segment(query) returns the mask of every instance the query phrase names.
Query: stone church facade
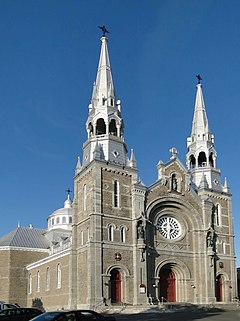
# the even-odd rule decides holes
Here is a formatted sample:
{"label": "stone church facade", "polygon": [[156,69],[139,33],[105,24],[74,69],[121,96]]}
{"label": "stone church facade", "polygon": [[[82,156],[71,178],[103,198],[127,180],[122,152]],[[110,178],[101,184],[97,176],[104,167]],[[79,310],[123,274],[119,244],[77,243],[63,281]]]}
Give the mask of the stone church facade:
{"label": "stone church facade", "polygon": [[[165,164],[161,161],[157,164],[158,180],[148,187],[139,179],[136,159],[132,150],[129,157],[127,146],[124,139],[124,126],[121,114],[121,102],[115,95],[107,44],[109,40],[104,35],[101,39],[101,49],[99,63],[86,123],[87,139],[83,146],[82,163],[78,157],[74,180],[74,196],[72,202],[69,195],[63,207],[49,216],[47,229],[38,234],[46,241],[40,243],[21,246],[17,242],[11,244],[9,235],[0,238],[0,256],[15,251],[19,253],[35,253],[31,260],[19,265],[23,278],[25,303],[29,306],[34,302],[40,301],[45,309],[90,308],[96,309],[103,304],[120,304],[139,305],[168,302],[207,304],[217,302],[230,303],[237,296],[236,261],[234,250],[234,236],[231,203],[231,194],[226,180],[222,183],[220,171],[216,165],[217,154],[214,145],[214,137],[209,128],[200,77],[197,85],[195,106],[191,134],[187,141],[186,168],[178,158],[176,149],[172,147],[170,160]],[[4,294],[6,300],[21,300],[14,291],[14,287],[9,286],[9,291]],[[9,270],[0,262],[0,281]],[[23,233],[23,228],[19,227],[15,232]],[[32,229],[26,229],[26,235]],[[0,296],[3,289],[0,284]]]}

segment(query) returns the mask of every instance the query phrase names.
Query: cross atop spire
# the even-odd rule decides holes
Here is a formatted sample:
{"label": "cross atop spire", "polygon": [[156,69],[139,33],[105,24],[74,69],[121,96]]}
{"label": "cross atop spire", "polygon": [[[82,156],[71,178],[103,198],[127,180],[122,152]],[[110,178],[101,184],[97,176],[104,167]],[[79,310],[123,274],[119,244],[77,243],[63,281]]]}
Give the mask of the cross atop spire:
{"label": "cross atop spire", "polygon": [[198,84],[201,84],[201,82],[202,79],[199,73],[198,75],[196,75],[197,80],[198,78]]}
{"label": "cross atop spire", "polygon": [[105,25],[102,26],[99,26],[99,27],[102,31],[103,35],[101,36],[105,37],[105,34],[110,32],[106,29]]}
{"label": "cross atop spire", "polygon": [[68,200],[70,198],[70,194],[72,191],[68,188],[66,191],[68,195]]}

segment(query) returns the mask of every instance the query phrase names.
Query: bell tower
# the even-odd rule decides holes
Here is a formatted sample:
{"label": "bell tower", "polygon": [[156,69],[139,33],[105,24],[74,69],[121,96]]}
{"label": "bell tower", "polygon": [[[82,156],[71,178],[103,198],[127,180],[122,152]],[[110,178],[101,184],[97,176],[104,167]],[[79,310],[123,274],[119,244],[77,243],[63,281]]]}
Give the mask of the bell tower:
{"label": "bell tower", "polygon": [[200,75],[197,75],[198,81],[196,94],[194,114],[193,118],[191,136],[187,140],[188,152],[186,156],[187,162],[187,168],[191,173],[193,182],[198,189],[202,183],[206,187],[217,191],[221,191],[222,187],[220,180],[220,170],[216,166],[216,161],[217,155],[216,151],[214,147],[214,135],[210,131],[206,111],[204,100]]}
{"label": "bell tower", "polygon": [[86,123],[87,139],[83,147],[83,167],[89,164],[94,159],[101,160],[117,164],[122,166],[126,166],[128,162],[127,153],[127,148],[123,138],[124,124],[121,115],[121,101],[116,98],[114,89],[114,85],[111,70],[107,44],[108,40],[104,33],[101,39],[101,50],[96,79],[94,83],[92,96],[89,108],[88,117]]}

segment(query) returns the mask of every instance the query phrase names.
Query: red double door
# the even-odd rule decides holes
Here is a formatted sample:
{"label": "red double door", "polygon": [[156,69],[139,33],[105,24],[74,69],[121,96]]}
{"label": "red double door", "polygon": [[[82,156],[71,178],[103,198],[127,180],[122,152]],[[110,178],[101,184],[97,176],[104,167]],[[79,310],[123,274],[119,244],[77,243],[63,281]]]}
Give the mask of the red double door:
{"label": "red double door", "polygon": [[176,302],[176,280],[174,272],[170,269],[165,269],[160,272],[160,298],[158,299],[165,301],[172,302]]}

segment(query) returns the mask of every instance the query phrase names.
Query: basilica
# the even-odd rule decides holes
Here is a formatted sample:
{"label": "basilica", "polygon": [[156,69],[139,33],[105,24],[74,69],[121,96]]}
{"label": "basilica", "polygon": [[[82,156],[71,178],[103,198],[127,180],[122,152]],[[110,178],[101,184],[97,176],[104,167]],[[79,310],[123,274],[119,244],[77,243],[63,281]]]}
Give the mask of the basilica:
{"label": "basilica", "polygon": [[89,308],[96,309],[103,304],[109,306],[123,304],[136,306],[169,302],[198,304],[229,303],[237,296],[237,278],[231,198],[230,190],[226,179],[222,180],[220,170],[217,166],[217,153],[214,146],[214,136],[210,130],[203,95],[203,90],[200,75],[197,80],[195,105],[191,133],[187,140],[186,166],[179,160],[176,148],[171,148],[171,154],[168,162],[159,161],[157,165],[157,180],[147,187],[139,178],[137,163],[133,151],[129,153],[124,138],[124,131],[120,98],[116,98],[108,51],[108,39],[103,31],[99,62],[86,122],[87,138],[83,145],[82,156],[78,158],[74,176],[74,194],[72,200],[69,193],[62,207],[49,215],[46,229],[19,226],[8,234],[0,238],[0,299],[26,306],[31,306],[38,303],[46,310],[77,308]]}

